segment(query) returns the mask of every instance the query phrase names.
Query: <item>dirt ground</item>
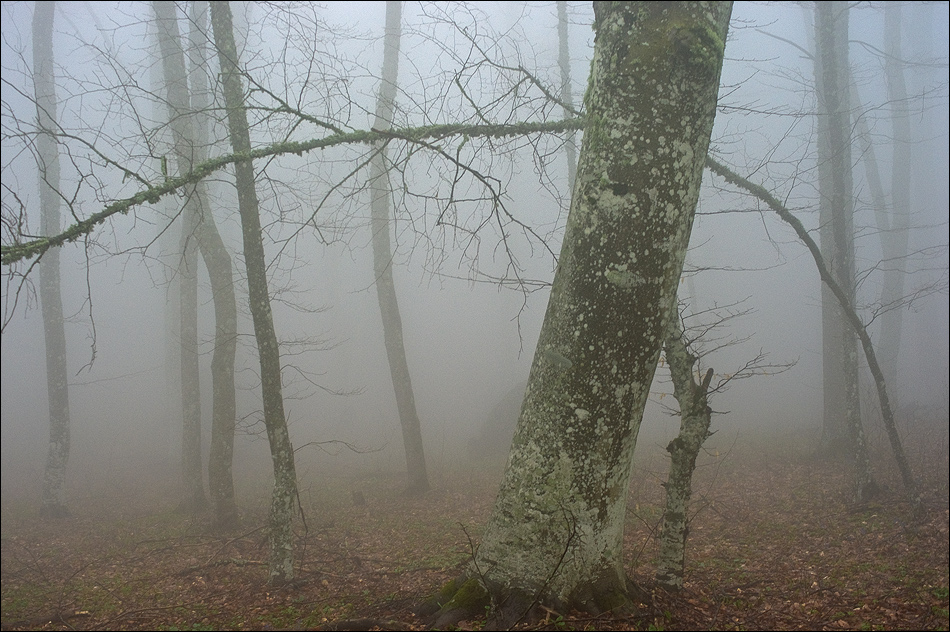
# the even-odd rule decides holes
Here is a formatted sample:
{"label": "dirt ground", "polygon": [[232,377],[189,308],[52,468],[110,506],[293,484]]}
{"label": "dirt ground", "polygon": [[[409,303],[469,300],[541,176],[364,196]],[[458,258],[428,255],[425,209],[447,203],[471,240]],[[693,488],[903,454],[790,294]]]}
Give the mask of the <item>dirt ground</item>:
{"label": "dirt ground", "polygon": [[[102,495],[73,503],[70,518],[46,522],[37,517],[35,500],[3,497],[2,522],[2,629],[96,630],[335,629],[362,629],[374,623],[385,629],[425,629],[412,610],[466,565],[490,510],[498,478],[459,472],[445,476],[439,487],[420,499],[401,496],[402,478],[394,474],[301,481],[303,516],[296,525],[298,582],[276,590],[266,586],[265,498],[243,515],[243,528],[224,535],[210,532],[208,517],[177,514],[172,496],[141,492],[136,498]],[[849,468],[813,459],[806,447],[796,450],[762,439],[704,455],[695,483],[685,589],[676,595],[652,590],[652,600],[632,616],[591,618],[579,613],[553,613],[530,629],[671,629],[948,630],[948,469],[946,448],[932,442],[911,453],[924,488],[925,517],[914,520],[898,479],[886,465],[878,468],[884,492],[870,504],[857,506],[849,502]],[[630,493],[625,551],[629,574],[649,591],[652,581],[665,463],[661,449],[639,458]],[[484,621],[462,621],[460,629],[479,629]]]}

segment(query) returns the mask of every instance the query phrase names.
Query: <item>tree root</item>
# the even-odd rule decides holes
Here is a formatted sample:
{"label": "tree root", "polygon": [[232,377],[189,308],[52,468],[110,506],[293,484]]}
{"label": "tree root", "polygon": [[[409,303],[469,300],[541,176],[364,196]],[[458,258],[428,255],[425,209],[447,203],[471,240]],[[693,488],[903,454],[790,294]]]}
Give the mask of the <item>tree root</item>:
{"label": "tree root", "polygon": [[523,623],[533,624],[553,614],[561,614],[571,610],[578,610],[597,616],[607,613],[627,613],[637,610],[640,604],[649,602],[648,595],[626,577],[623,586],[617,586],[616,582],[600,581],[580,588],[570,602],[561,603],[537,594],[529,594],[500,585],[486,587],[482,579],[465,575],[446,583],[439,592],[421,605],[415,612],[432,628],[441,629],[453,626],[464,620],[486,618],[485,629],[506,630]]}

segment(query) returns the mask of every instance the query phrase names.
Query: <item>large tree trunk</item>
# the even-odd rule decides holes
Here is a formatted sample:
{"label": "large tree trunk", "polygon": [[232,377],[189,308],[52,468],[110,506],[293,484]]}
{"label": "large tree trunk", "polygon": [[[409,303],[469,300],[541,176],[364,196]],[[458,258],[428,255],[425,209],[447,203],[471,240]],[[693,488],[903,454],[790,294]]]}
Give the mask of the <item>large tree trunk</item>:
{"label": "large tree trunk", "polygon": [[[184,222],[190,242],[197,245],[209,274],[215,314],[215,342],[212,360],[213,413],[211,451],[209,459],[209,479],[216,525],[223,528],[233,526],[237,520],[231,472],[235,411],[234,362],[236,346],[236,310],[231,261],[209,207],[205,182],[200,182],[188,188],[185,198]],[[159,34],[170,121],[174,139],[174,149],[179,175],[189,172],[193,165],[207,159],[207,127],[194,120],[202,108],[194,107],[189,90],[174,1],[158,1],[153,3],[159,26]],[[206,63],[202,35],[206,28],[207,3],[195,3],[189,47],[194,55],[196,94],[206,95],[207,89],[202,66]],[[201,486],[200,457],[200,424],[189,444],[189,452],[197,448],[197,472],[192,472],[194,456],[189,456],[188,476],[198,479],[189,488],[198,490],[191,495],[193,501],[204,498]],[[195,310],[194,333],[197,342],[197,316]],[[197,370],[196,346],[193,370]],[[194,295],[196,311],[197,286]]]}
{"label": "large tree trunk", "polygon": [[[850,306],[855,304],[855,284],[852,165],[851,156],[850,92],[847,86],[850,76],[848,60],[848,7],[845,1],[817,3],[815,10],[817,91],[819,106],[820,221],[824,232],[820,234],[823,248],[830,244],[831,271],[840,287],[847,293]],[[856,477],[856,497],[863,502],[875,491],[865,437],[861,422],[857,338],[840,306],[824,285],[822,299],[834,302],[832,330],[835,346],[823,350],[826,360],[830,357],[835,373],[825,376],[826,403],[831,398],[843,397],[844,419],[826,417],[825,447],[830,453],[848,457],[854,461]],[[841,436],[843,420],[845,435]]]}
{"label": "large tree trunk", "polygon": [[[293,534],[292,530],[293,510],[297,490],[294,457],[283,406],[279,348],[270,304],[258,200],[256,192],[253,164],[250,159],[235,162],[236,184],[241,221],[250,307],[259,355],[264,421],[269,442],[275,479],[270,516],[271,555],[269,565],[269,579],[272,584],[286,583],[294,578]],[[235,45],[231,12],[227,1],[211,2],[211,16],[214,39],[220,63],[224,95],[228,118],[230,140],[234,153],[245,154],[252,150]]]}
{"label": "large tree trunk", "polygon": [[732,4],[728,2],[595,3],[595,48],[587,97],[588,123],[583,139],[575,189],[557,269],[504,479],[484,536],[463,584],[438,614],[437,625],[443,625],[466,594],[481,586],[497,605],[488,627],[507,626],[529,614],[534,606],[575,607],[597,612],[628,605],[632,588],[623,569],[622,536],[634,448],[681,273],[715,113],[726,33]]}
{"label": "large tree trunk", "polygon": [[[60,282],[60,255],[58,247],[46,253],[40,264],[40,298],[45,340],[47,383],[49,411],[49,442],[40,513],[47,517],[61,517],[67,514],[65,481],[70,444],[68,381],[66,361],[66,346]],[[52,38],[55,7],[55,2],[36,2],[33,22],[34,85],[39,133],[36,140],[42,234],[54,235],[60,232],[59,192],[60,174],[58,147],[55,138],[57,111],[53,62]]]}
{"label": "large tree trunk", "polygon": [[674,308],[669,325],[664,351],[674,388],[674,395],[680,407],[681,423],[679,435],[666,446],[671,458],[669,475],[665,486],[667,498],[660,541],[656,577],[658,584],[671,589],[682,589],[685,563],[685,547],[688,534],[687,508],[691,495],[691,485],[697,457],[703,444],[708,437],[712,411],[707,402],[708,388],[713,375],[713,368],[708,369],[701,382],[697,383],[694,379],[693,367],[697,358],[691,354],[684,338],[684,333],[678,309]]}
{"label": "large tree trunk", "polygon": [[[402,324],[392,272],[393,255],[390,238],[390,200],[392,195],[388,177],[385,143],[379,143],[370,164],[372,241],[377,295],[381,314],[385,345],[401,424],[408,471],[408,494],[420,494],[429,490],[429,486],[420,421],[418,416],[405,349]],[[385,130],[391,127],[395,103],[401,24],[401,0],[389,0],[386,4],[386,25],[382,79],[377,100],[374,129]]]}

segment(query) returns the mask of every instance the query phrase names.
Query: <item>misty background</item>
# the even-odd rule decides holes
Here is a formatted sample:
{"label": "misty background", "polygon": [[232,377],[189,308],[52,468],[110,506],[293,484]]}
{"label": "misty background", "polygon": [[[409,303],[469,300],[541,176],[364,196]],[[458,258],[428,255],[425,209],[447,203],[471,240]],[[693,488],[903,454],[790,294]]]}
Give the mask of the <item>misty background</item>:
{"label": "misty background", "polygon": [[[513,234],[505,247],[491,223],[476,235],[439,226],[423,200],[395,211],[395,278],[410,369],[433,485],[448,471],[473,465],[502,468],[503,454],[484,461],[471,449],[497,404],[526,381],[546,303],[569,201],[566,161],[553,141],[549,162],[542,171],[528,150],[484,160],[484,172],[506,181],[506,206],[545,240]],[[375,292],[369,224],[368,169],[323,201],[334,181],[353,169],[358,149],[336,148],[273,161],[261,193],[275,325],[281,339],[285,404],[300,476],[403,472],[405,459]],[[174,334],[166,309],[175,295],[168,253],[171,208],[160,204],[141,207],[96,229],[91,239],[63,247],[62,281],[69,363],[72,443],[69,465],[70,496],[132,491],[145,475],[154,483],[176,485],[181,472],[181,413]],[[714,398],[712,449],[755,435],[818,437],[822,416],[820,285],[813,261],[792,231],[746,196],[725,190],[707,172],[692,238],[681,295],[695,314],[723,305],[750,311],[714,334],[740,343],[718,348],[702,361],[721,375],[733,373],[761,352],[786,370],[733,383]],[[904,315],[897,393],[899,425],[907,436],[923,421],[947,425],[948,341],[948,4],[906,3],[904,11],[904,50],[913,134],[912,205],[907,290],[923,289]],[[797,46],[810,47],[811,12],[796,4],[739,3],[734,10],[712,147],[741,173],[776,193],[810,229],[817,227],[813,66]],[[140,3],[59,3],[54,42],[64,127],[83,125],[119,139],[135,126],[128,114],[115,117],[108,82],[129,73],[145,84],[155,62],[150,7]],[[465,46],[445,16],[500,34],[498,46],[557,86],[557,18],[554,3],[484,2],[462,7],[405,4],[399,106],[407,93],[424,101],[453,63],[446,51]],[[33,286],[5,283],[0,392],[2,495],[39,498],[48,440],[48,416],[42,323]],[[313,11],[320,24],[313,41],[340,91],[314,107],[351,107],[350,125],[370,128],[382,56],[384,3],[330,3]],[[268,485],[270,456],[262,422],[256,354],[239,254],[233,263],[239,287],[238,412],[235,465],[238,502]],[[851,13],[851,62],[888,191],[890,122],[882,62],[883,11],[879,3],[861,3]],[[32,3],[6,2],[2,5],[4,116],[33,120],[30,38]],[[862,167],[855,164],[858,301],[866,322],[880,291],[880,248]],[[270,62],[286,54],[287,21],[278,13],[243,4],[246,65],[277,80]],[[638,456],[677,433],[680,420],[663,407],[672,389],[661,366],[641,431]],[[31,154],[19,151],[3,129],[4,196],[13,189],[30,209],[37,205],[36,167]],[[570,3],[572,80],[578,102],[586,86],[592,43],[590,4]],[[199,272],[204,452],[210,427],[210,369],[213,317],[204,268]],[[882,439],[869,377],[862,380],[862,405],[871,441]],[[235,210],[225,210],[217,218],[231,253],[240,253],[240,226]],[[211,177],[219,206],[226,209],[233,191],[224,172]],[[73,181],[84,211],[97,212],[107,202]],[[464,205],[459,225],[481,224],[485,204]],[[417,166],[412,172],[420,188],[439,177]],[[160,121],[166,113],[143,100],[142,115]],[[320,205],[318,231],[304,225],[313,208]],[[301,67],[288,63],[283,71],[291,80]]]}

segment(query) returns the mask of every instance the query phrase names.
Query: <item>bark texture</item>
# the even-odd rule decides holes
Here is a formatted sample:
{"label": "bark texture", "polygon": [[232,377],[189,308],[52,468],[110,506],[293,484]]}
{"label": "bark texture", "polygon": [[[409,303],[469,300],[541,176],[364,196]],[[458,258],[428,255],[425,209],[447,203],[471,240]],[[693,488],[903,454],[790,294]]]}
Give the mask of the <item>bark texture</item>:
{"label": "bark texture", "polygon": [[[282,584],[294,579],[293,534],[292,530],[293,510],[297,490],[294,457],[283,406],[279,348],[273,320],[268,290],[267,273],[258,201],[252,159],[235,161],[235,175],[241,221],[250,307],[259,355],[264,421],[269,442],[275,479],[270,516],[271,552],[269,566],[270,584]],[[215,46],[219,57],[231,144],[235,154],[249,155],[251,146],[230,8],[227,2],[211,2],[211,15]]]}
{"label": "bark texture", "polygon": [[[411,494],[420,494],[429,490],[429,486],[420,421],[415,402],[404,342],[402,322],[393,278],[392,265],[393,255],[390,234],[390,200],[392,196],[386,161],[386,140],[376,144],[376,153],[370,164],[372,243],[377,294],[381,315],[385,345],[402,431],[407,464],[408,482],[407,492]],[[387,130],[391,128],[395,106],[401,26],[401,0],[389,0],[386,5],[386,25],[382,79],[377,100],[373,130]]]}
{"label": "bark texture", "polygon": [[712,411],[707,402],[708,387],[713,376],[713,369],[709,368],[699,383],[694,378],[693,368],[697,358],[691,354],[684,339],[684,333],[678,310],[673,310],[664,349],[674,388],[674,395],[680,407],[681,425],[679,434],[667,447],[671,460],[668,479],[665,485],[667,498],[660,541],[656,578],[659,585],[672,589],[682,588],[685,562],[685,551],[688,532],[687,509],[691,494],[691,483],[697,457],[703,444],[708,437]]}
{"label": "bark texture", "polygon": [[442,620],[477,583],[496,604],[489,626],[507,626],[527,616],[539,604],[557,608],[572,606],[599,613],[628,605],[632,588],[623,569],[622,535],[634,447],[682,269],[713,123],[731,2],[604,2],[595,4],[595,47],[586,105],[588,117],[564,240],[519,422],[502,483],[486,532],[465,580],[437,617]]}
{"label": "bark texture", "polygon": [[[59,249],[53,249],[44,255],[39,265],[41,310],[44,328],[49,416],[49,440],[40,513],[47,517],[62,517],[68,514],[66,499],[66,471],[70,447],[70,425],[66,345],[61,290]],[[33,40],[34,85],[39,135],[36,140],[42,235],[54,235],[60,232],[60,169],[58,147],[55,134],[57,127],[57,103],[55,85],[52,40],[55,6],[55,2],[36,2],[32,27]]]}

